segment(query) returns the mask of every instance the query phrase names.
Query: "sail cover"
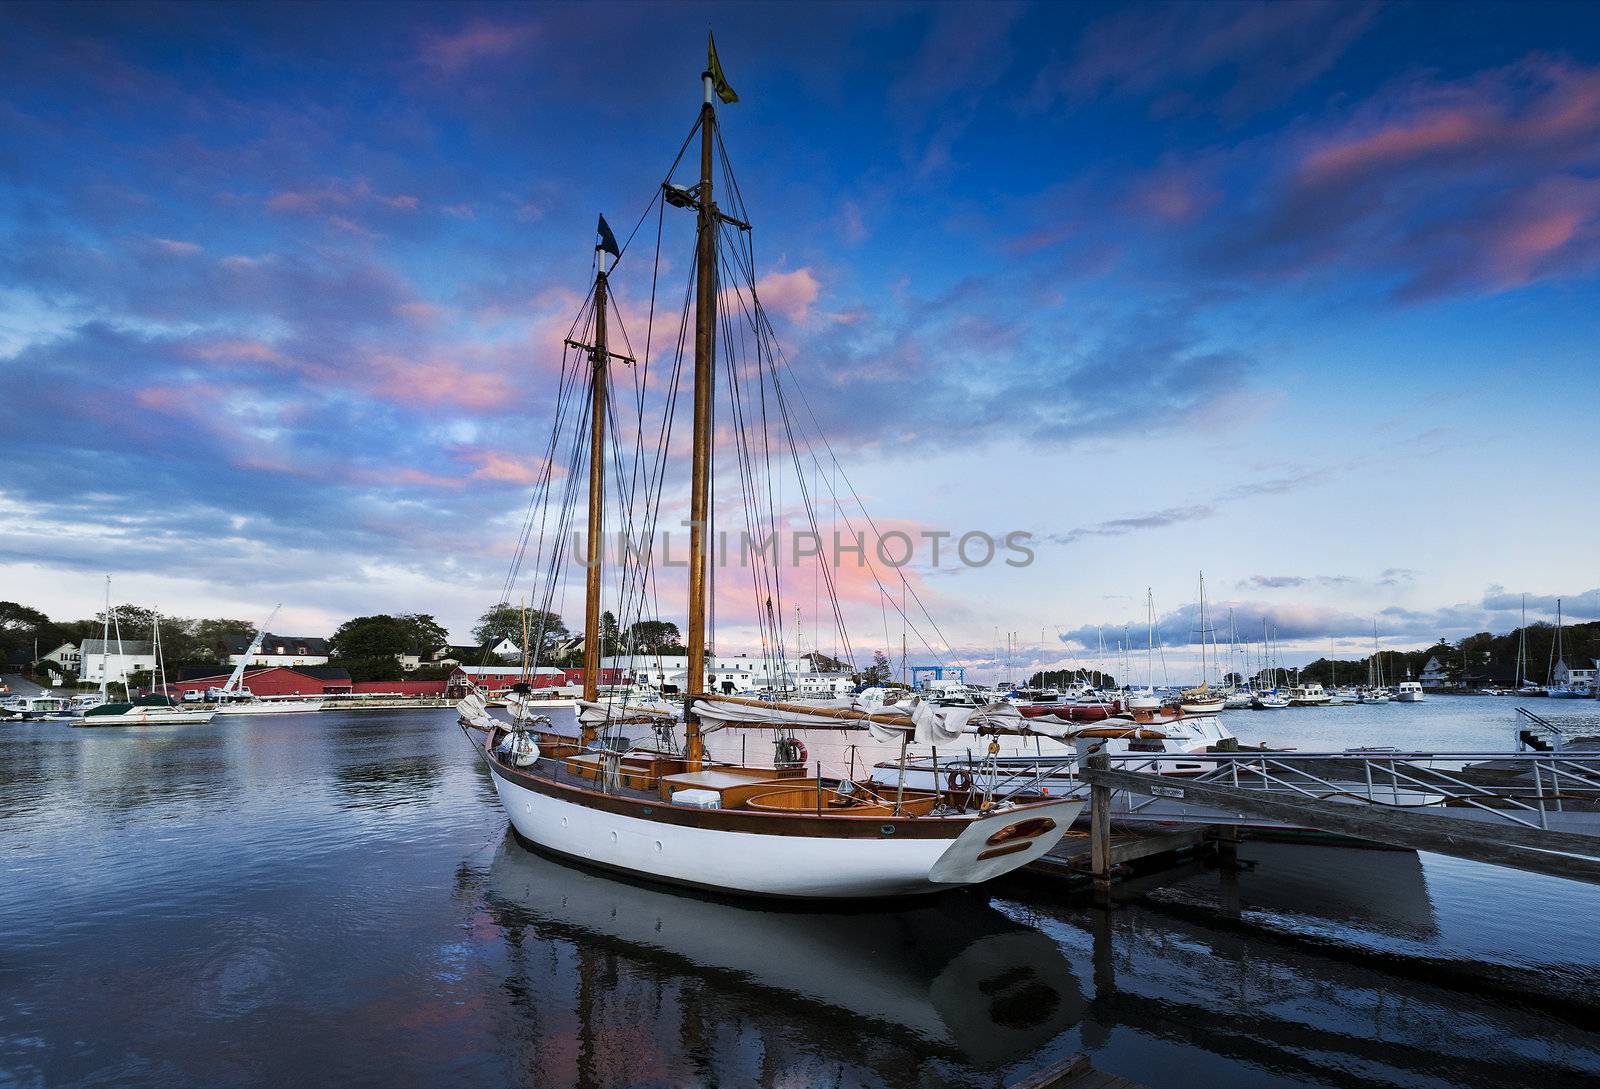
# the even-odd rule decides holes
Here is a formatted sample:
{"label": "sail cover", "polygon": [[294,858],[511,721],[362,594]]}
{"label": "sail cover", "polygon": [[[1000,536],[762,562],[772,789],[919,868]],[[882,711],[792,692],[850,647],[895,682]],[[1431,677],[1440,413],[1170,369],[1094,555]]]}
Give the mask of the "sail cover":
{"label": "sail cover", "polygon": [[695,700],[692,708],[700,720],[702,732],[731,727],[761,727],[783,729],[866,729],[873,739],[882,743],[949,744],[989,723],[989,713],[1006,711],[1016,720],[1019,733],[1025,730],[1021,716],[1009,707],[961,708],[941,709],[917,696],[896,703],[869,708],[854,705],[850,700],[818,701],[814,704],[770,703],[748,700],[728,700],[706,695]]}
{"label": "sail cover", "polygon": [[599,727],[608,724],[664,723],[676,721],[677,711],[673,706],[657,698],[635,695],[617,699],[603,699],[599,701],[577,700],[577,717],[582,725]]}

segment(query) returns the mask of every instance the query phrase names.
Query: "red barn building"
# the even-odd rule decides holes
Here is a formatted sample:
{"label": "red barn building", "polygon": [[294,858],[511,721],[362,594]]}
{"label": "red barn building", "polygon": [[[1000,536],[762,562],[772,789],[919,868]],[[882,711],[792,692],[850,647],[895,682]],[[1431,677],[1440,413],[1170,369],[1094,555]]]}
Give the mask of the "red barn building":
{"label": "red barn building", "polygon": [[[275,666],[256,669],[246,669],[240,684],[258,697],[278,697],[352,694],[354,685],[347,671],[341,667],[317,666],[290,667]],[[231,672],[183,678],[170,685],[176,694],[197,691],[204,695],[209,689],[223,687]]]}

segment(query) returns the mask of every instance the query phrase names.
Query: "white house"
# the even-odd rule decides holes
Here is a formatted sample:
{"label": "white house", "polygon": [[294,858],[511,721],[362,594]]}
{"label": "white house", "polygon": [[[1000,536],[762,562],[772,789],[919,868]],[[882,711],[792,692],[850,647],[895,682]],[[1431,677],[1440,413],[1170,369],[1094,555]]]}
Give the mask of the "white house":
{"label": "white house", "polygon": [[[1557,662],[1552,672],[1552,682],[1558,686],[1579,687],[1594,686],[1598,671],[1594,668],[1570,668],[1563,658]],[[1595,664],[1600,665],[1600,661]]]}
{"label": "white house", "polygon": [[79,648],[74,644],[66,642],[42,656],[41,660],[47,660],[55,663],[60,666],[62,672],[80,672],[81,656]]}
{"label": "white house", "polygon": [[1424,689],[1439,689],[1447,687],[1450,683],[1443,663],[1435,656],[1430,656],[1424,666],[1419,678],[1420,683]]}
{"label": "white house", "polygon": [[[278,666],[316,666],[328,664],[329,658],[327,640],[318,637],[284,636],[268,633],[263,637],[260,649],[247,660],[250,668]],[[254,636],[229,636],[224,642],[228,664],[235,666],[244,659]]]}
{"label": "white house", "polygon": [[[788,690],[815,696],[838,696],[847,694],[854,688],[849,672],[817,671],[809,657],[785,663],[754,655],[708,656],[706,686],[709,691],[732,694],[744,691]],[[687,655],[666,655],[636,654],[604,657],[601,668],[619,670],[627,680],[664,692],[687,692]]]}
{"label": "white house", "polygon": [[504,659],[520,659],[522,655],[522,648],[508,637],[503,637],[499,642],[488,648],[488,654]]}
{"label": "white house", "polygon": [[80,681],[97,684],[103,680],[109,682],[120,682],[127,676],[134,673],[153,670],[157,664],[151,642],[126,640],[109,642],[96,639],[85,639],[80,649]]}

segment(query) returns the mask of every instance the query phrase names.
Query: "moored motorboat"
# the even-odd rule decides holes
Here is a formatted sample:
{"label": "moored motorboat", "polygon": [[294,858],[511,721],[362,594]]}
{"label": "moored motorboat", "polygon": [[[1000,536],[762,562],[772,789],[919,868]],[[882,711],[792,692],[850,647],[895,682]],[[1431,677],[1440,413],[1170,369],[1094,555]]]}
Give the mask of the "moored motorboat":
{"label": "moored motorboat", "polygon": [[73,717],[70,701],[66,698],[46,695],[16,696],[5,701],[0,706],[15,713],[16,717],[25,720],[64,720]]}
{"label": "moored motorboat", "polygon": [[1329,697],[1322,685],[1315,683],[1305,683],[1291,686],[1287,695],[1290,706],[1317,706],[1325,704],[1329,701]]}
{"label": "moored motorboat", "polygon": [[1407,679],[1399,683],[1394,690],[1393,698],[1395,702],[1411,703],[1424,701],[1425,697],[1424,691],[1420,683],[1414,680]]}

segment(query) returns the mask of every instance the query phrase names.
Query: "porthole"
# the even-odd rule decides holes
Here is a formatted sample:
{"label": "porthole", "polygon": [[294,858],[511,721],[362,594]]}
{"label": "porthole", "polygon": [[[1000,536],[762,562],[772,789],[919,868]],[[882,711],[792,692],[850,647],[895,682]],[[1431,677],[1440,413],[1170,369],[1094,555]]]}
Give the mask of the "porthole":
{"label": "porthole", "polygon": [[610,834],[610,840],[613,844],[617,843],[619,838],[617,832],[613,830]]}
{"label": "porthole", "polygon": [[663,844],[659,839],[654,842],[654,848],[657,853],[663,852]]}
{"label": "porthole", "polygon": [[882,835],[891,836],[895,834],[895,827],[890,824],[885,824],[880,826],[880,831]]}

